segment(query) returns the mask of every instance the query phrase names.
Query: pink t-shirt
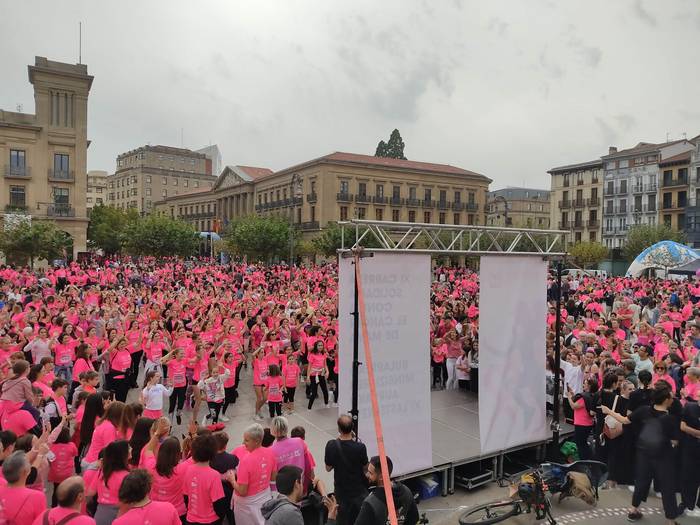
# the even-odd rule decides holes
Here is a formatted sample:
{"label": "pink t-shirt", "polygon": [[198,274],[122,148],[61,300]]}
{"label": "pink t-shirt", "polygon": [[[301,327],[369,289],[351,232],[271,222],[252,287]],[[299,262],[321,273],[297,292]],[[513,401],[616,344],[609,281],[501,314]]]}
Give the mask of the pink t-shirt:
{"label": "pink t-shirt", "polygon": [[208,466],[201,466],[197,464],[193,464],[186,468],[183,480],[183,492],[188,498],[188,507],[186,519],[190,523],[211,523],[219,519],[214,510],[213,503],[224,497],[224,493],[220,473]]}
{"label": "pink t-shirt", "polygon": [[124,514],[113,521],[113,525],[180,525],[180,521],[179,516],[175,508],[170,502],[151,501],[143,506],[130,509]]}
{"label": "pink t-shirt", "polygon": [[55,443],[50,446],[51,453],[52,451],[56,458],[50,464],[48,477],[48,481],[55,483],[59,483],[71,476],[75,474],[75,467],[74,460],[78,453],[77,446],[71,442],[69,443]]}
{"label": "pink t-shirt", "polygon": [[290,388],[296,387],[298,383],[298,379],[300,374],[300,367],[295,363],[293,364],[288,364],[284,369],[285,387]]}
{"label": "pink t-shirt", "polygon": [[24,487],[11,487],[8,486],[0,488],[0,521],[8,525],[32,525],[34,521],[38,516],[42,515],[46,508],[46,497],[42,492]]}
{"label": "pink t-shirt", "polygon": [[101,469],[96,476],[90,481],[90,488],[97,493],[97,502],[100,504],[111,505],[115,505],[119,504],[118,493],[123,480],[128,474],[128,470],[122,470],[111,473],[106,486],[104,482]]}
{"label": "pink t-shirt", "polygon": [[302,470],[302,480],[306,481],[305,474],[311,471],[315,467],[315,463],[311,454],[305,441],[300,438],[286,438],[276,441],[269,447],[275,456],[276,466],[278,470],[284,466],[291,465],[298,467]]}
{"label": "pink t-shirt", "polygon": [[258,447],[241,460],[237,470],[237,483],[247,485],[247,492],[246,496],[252,496],[261,492],[270,486],[272,473],[277,471],[275,455],[271,449],[263,447]]}
{"label": "pink t-shirt", "polygon": [[94,365],[93,367],[92,362],[83,358],[81,358],[76,360],[73,369],[72,377],[73,381],[78,382],[79,380],[79,375],[84,372],[94,370]]}
{"label": "pink t-shirt", "polygon": [[257,358],[253,360],[253,386],[260,386],[264,385],[266,380],[268,376],[268,364],[266,358]]}
{"label": "pink t-shirt", "polygon": [[324,353],[309,353],[307,357],[309,365],[309,376],[317,376],[322,374],[325,368],[326,364],[326,357]]}
{"label": "pink t-shirt", "polygon": [[[49,510],[48,515],[48,525],[55,525],[62,520],[75,512],[73,509],[61,507],[56,507]],[[70,525],[95,525],[95,520],[89,516],[82,514],[77,516],[69,521]],[[45,512],[43,512],[34,520],[33,525],[44,525],[44,516]]]}
{"label": "pink t-shirt", "polygon": [[3,413],[2,422],[2,426],[3,430],[8,430],[13,432],[18,436],[24,435],[37,425],[37,423],[33,416],[27,411],[21,409],[9,414],[7,412]]}
{"label": "pink t-shirt", "polygon": [[144,466],[151,473],[153,478],[151,492],[150,496],[152,500],[157,501],[170,502],[176,509],[178,515],[184,515],[187,509],[185,505],[183,493],[183,485],[184,473],[187,467],[182,464],[177,465],[174,469],[170,477],[161,476],[155,469],[155,458],[151,457],[144,460]]}
{"label": "pink t-shirt", "polygon": [[111,442],[117,440],[118,436],[116,427],[109,421],[105,420],[95,428],[89,448],[84,458],[86,462],[91,463],[97,461],[100,451]]}
{"label": "pink t-shirt", "polygon": [[[113,372],[123,372],[130,368],[131,362],[131,355],[128,350],[124,349],[122,350],[116,350],[113,355],[109,359],[110,367]],[[119,376],[115,376],[115,378],[119,378]]]}
{"label": "pink t-shirt", "polygon": [[168,371],[170,376],[173,380],[173,386],[177,388],[186,386],[186,368],[183,360],[172,360],[167,363]]}
{"label": "pink t-shirt", "polygon": [[265,383],[268,392],[267,399],[270,402],[281,402],[283,399],[282,393],[283,383],[283,378],[280,376],[273,377],[268,377]]}

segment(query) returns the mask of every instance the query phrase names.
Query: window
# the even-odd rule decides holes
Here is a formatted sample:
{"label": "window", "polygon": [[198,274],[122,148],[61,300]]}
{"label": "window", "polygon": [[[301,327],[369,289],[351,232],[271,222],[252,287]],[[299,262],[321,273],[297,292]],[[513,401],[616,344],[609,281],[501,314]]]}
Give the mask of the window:
{"label": "window", "polygon": [[620,193],[627,193],[627,180],[622,180],[620,183]]}
{"label": "window", "polygon": [[26,207],[26,201],[25,186],[10,186],[9,202],[10,206],[17,207]]}
{"label": "window", "polygon": [[380,199],[384,197],[384,188],[382,184],[377,184],[376,187],[376,197],[380,198]]}
{"label": "window", "polygon": [[348,210],[347,206],[341,206],[340,209],[340,220],[342,221],[346,221],[348,218]]}
{"label": "window", "polygon": [[620,213],[626,213],[627,209],[626,205],[627,203],[626,199],[621,199],[619,205],[619,209]]}
{"label": "window", "polygon": [[150,196],[152,195],[152,191],[151,188],[145,188],[145,194],[146,196]]}
{"label": "window", "polygon": [[431,189],[427,188],[424,191],[424,197],[425,201],[430,202],[432,199],[432,193]]}
{"label": "window", "polygon": [[114,183],[115,182],[111,181],[109,183],[109,188],[112,189],[114,188]]}
{"label": "window", "polygon": [[125,182],[128,187],[131,183],[131,179],[129,178],[127,178]]}
{"label": "window", "polygon": [[442,213],[439,213],[439,224],[446,224],[446,215],[444,212],[440,212]]}
{"label": "window", "polygon": [[103,187],[96,187],[96,192],[99,193],[103,193]]}
{"label": "window", "polygon": [[446,190],[440,190],[439,193],[439,202],[443,202],[442,203],[446,202],[447,199],[446,194]]}
{"label": "window", "polygon": [[392,212],[392,221],[395,222],[399,222],[400,220],[400,210],[396,209],[393,209]]}
{"label": "window", "polygon": [[662,202],[663,206],[664,209],[671,208],[672,206],[672,194],[671,192],[667,192],[663,194]]}
{"label": "window", "polygon": [[137,194],[138,189],[136,188],[132,188],[131,193],[132,196],[136,196]]}
{"label": "window", "polygon": [[167,177],[162,177],[162,185],[167,185],[167,181],[168,181]]}
{"label": "window", "polygon": [[88,204],[92,204],[93,200],[92,197],[88,197],[87,196],[86,201]]}
{"label": "window", "polygon": [[581,185],[584,184],[584,180],[583,173],[581,172],[577,172],[577,185]]}
{"label": "window", "polygon": [[278,190],[280,189],[276,190],[276,200],[279,201],[280,201],[280,190]]}
{"label": "window", "polygon": [[184,179],[183,182],[183,186],[187,188],[189,185],[189,181],[188,179]]}
{"label": "window", "polygon": [[648,197],[647,211],[652,212],[656,211],[656,195],[650,195],[646,196]]}
{"label": "window", "polygon": [[69,174],[69,155],[65,154],[54,154],[54,170],[55,174]]}
{"label": "window", "polygon": [[346,195],[349,193],[349,182],[347,181],[340,181],[340,193]]}
{"label": "window", "polygon": [[461,203],[461,192],[459,191],[455,191],[454,194],[454,202],[458,204],[459,203]]}
{"label": "window", "polygon": [[53,200],[54,204],[67,207],[69,204],[69,188],[62,188],[54,187],[52,192],[53,194]]}
{"label": "window", "polygon": [[172,185],[174,186],[178,186],[178,180],[176,177],[174,180],[173,178]]}
{"label": "window", "polygon": [[424,223],[430,223],[431,221],[431,212],[427,211],[425,211],[424,214]]}
{"label": "window", "polygon": [[26,170],[26,159],[24,150],[16,150],[12,149],[14,150],[10,150],[10,169],[11,173],[18,173],[23,174]]}
{"label": "window", "polygon": [[145,178],[145,182],[148,184],[150,184],[152,180],[150,175],[147,175]]}
{"label": "window", "polygon": [[362,207],[358,207],[357,210],[357,218],[361,220],[365,219],[366,217],[366,208]]}
{"label": "window", "polygon": [[199,186],[199,181],[195,180],[193,184],[194,188],[198,188]]}
{"label": "window", "polygon": [[678,178],[679,182],[683,182],[683,183],[687,182],[688,169],[686,168],[680,168],[678,171]]}
{"label": "window", "polygon": [[358,194],[363,197],[366,196],[366,183],[359,183],[358,186]]}
{"label": "window", "polygon": [[563,179],[563,186],[568,187],[570,184],[569,178],[569,174],[564,174]]}
{"label": "window", "polygon": [[414,223],[416,222],[415,215],[415,210],[409,210],[408,215],[408,222]]}
{"label": "window", "polygon": [[456,213],[455,213],[453,218],[453,222],[455,225],[459,225],[460,223],[460,214]]}
{"label": "window", "polygon": [[469,192],[468,195],[468,204],[472,205],[475,204],[475,193],[473,192]]}
{"label": "window", "polygon": [[670,227],[672,222],[671,215],[664,215],[663,218],[663,222],[665,226]]}
{"label": "window", "polygon": [[474,225],[474,215],[472,214],[468,214],[467,217],[467,224],[470,225]]}
{"label": "window", "polygon": [[[399,199],[400,197],[401,190],[400,186],[396,185],[395,184],[392,188],[392,198],[395,199]],[[698,168],[698,177],[700,180],[700,168]]]}
{"label": "window", "polygon": [[383,209],[381,208],[377,208],[375,211],[376,220],[381,221],[383,220]]}
{"label": "window", "polygon": [[101,198],[96,198],[96,204],[101,205],[103,204],[103,199]]}
{"label": "window", "polygon": [[162,192],[162,197],[167,197],[167,189],[163,189]]}
{"label": "window", "polygon": [[[685,191],[679,191],[677,197],[677,207],[682,208],[686,207],[687,205],[687,192]],[[681,228],[679,227],[679,229],[683,229]]]}
{"label": "window", "polygon": [[416,200],[417,192],[417,188],[415,187],[409,187],[409,199],[414,200]]}

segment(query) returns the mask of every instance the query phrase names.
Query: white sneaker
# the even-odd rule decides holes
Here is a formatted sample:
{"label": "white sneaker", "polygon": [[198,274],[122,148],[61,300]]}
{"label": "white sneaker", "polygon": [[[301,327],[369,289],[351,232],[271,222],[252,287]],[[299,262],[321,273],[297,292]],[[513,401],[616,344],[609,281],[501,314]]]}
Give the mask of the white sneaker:
{"label": "white sneaker", "polygon": [[339,406],[337,402],[336,404],[335,402],[331,404],[331,407],[336,408]]}
{"label": "white sneaker", "polygon": [[696,507],[692,510],[686,510],[685,515],[689,517],[693,517],[696,518],[700,517],[700,508]]}
{"label": "white sneaker", "polygon": [[661,498],[662,496],[663,495],[659,492],[655,492],[655,496],[658,498]]}
{"label": "white sneaker", "polygon": [[628,485],[628,487],[627,487],[630,492],[634,493],[635,487],[632,485]]}
{"label": "white sneaker", "polygon": [[202,417],[200,424],[200,426],[207,426],[208,422],[208,419],[211,417],[208,415],[206,415]]}
{"label": "white sneaker", "polygon": [[330,408],[330,406],[327,402],[325,405],[325,408]]}
{"label": "white sneaker", "polygon": [[227,416],[223,415],[222,414],[219,418],[219,420],[225,422],[229,422],[230,420]]}
{"label": "white sneaker", "polygon": [[253,418],[256,421],[262,421],[265,419],[259,414],[255,414]]}

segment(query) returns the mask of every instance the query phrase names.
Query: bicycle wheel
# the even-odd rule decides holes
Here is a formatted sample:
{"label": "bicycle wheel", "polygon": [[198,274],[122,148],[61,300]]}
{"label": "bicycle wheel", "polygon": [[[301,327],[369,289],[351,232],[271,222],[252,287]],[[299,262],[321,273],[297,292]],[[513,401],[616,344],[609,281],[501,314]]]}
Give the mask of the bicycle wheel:
{"label": "bicycle wheel", "polygon": [[502,501],[498,502],[492,502],[477,506],[469,510],[460,516],[459,521],[460,525],[471,525],[475,524],[484,525],[495,524],[521,513],[521,508],[518,501]]}

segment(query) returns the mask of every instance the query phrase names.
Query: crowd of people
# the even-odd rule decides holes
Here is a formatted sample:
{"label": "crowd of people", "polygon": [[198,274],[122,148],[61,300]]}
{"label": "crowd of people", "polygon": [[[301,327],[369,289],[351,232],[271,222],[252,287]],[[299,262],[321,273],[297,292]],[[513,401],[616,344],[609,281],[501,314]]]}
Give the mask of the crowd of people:
{"label": "crowd of people", "polygon": [[[338,438],[329,442],[323,452],[324,467],[334,471],[333,495],[315,474],[316,462],[300,427],[290,429],[286,415],[319,407],[338,403],[338,341],[337,266],[332,264],[297,267],[234,264],[223,266],[204,261],[144,260],[63,266],[38,272],[9,267],[0,268],[0,462],[0,519],[9,524],[83,525],[136,522],[250,525],[336,522],[342,524],[386,523],[386,511],[379,458],[368,458],[365,446],[354,439],[350,416],[338,418]],[[574,427],[575,457],[600,459],[609,465],[610,485],[629,485],[634,491],[630,520],[638,519],[652,479],[663,498],[667,518],[673,522],[683,508],[698,515],[700,411],[696,402],[700,393],[700,310],[695,308],[700,292],[696,282],[621,278],[568,277],[559,290],[553,278],[548,281],[547,350],[548,405],[553,406],[556,299],[561,296],[563,409]],[[464,268],[436,267],[431,292],[431,335],[425,363],[432,368],[433,388],[478,391],[479,349],[478,274]],[[238,402],[242,377],[252,378],[251,424],[241,436],[230,437],[224,429],[230,408]],[[405,523],[414,524],[419,516],[409,490],[395,482],[391,492]]]}

